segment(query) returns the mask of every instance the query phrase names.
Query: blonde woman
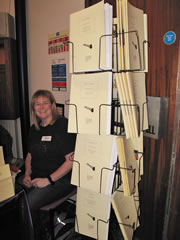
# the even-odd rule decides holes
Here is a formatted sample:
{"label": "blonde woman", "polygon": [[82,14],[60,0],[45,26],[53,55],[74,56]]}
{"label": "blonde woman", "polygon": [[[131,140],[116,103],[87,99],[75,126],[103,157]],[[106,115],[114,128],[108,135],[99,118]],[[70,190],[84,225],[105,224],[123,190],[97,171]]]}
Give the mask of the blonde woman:
{"label": "blonde woman", "polygon": [[62,197],[63,197],[73,190],[74,187],[70,183],[73,155],[75,144],[76,135],[74,134],[67,133],[67,119],[58,115],[56,108],[56,102],[54,97],[50,91],[44,90],[37,90],[32,97],[31,109],[33,124],[30,129],[28,143],[28,151],[25,163],[25,174],[23,182],[27,190],[27,195],[34,222],[36,223],[36,214],[40,207]]}

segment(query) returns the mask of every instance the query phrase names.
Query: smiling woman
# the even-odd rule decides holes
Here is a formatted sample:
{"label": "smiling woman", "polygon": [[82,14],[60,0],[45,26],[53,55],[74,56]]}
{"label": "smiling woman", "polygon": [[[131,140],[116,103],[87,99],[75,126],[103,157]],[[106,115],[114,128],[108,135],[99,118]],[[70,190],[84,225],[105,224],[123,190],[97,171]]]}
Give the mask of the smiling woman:
{"label": "smiling woman", "polygon": [[31,110],[33,123],[34,123],[30,129],[28,140],[28,151],[25,164],[25,177],[24,175],[23,183],[27,191],[27,195],[34,222],[35,230],[39,224],[37,221],[37,212],[41,207],[65,196],[71,192],[75,187],[70,184],[71,172],[73,160],[76,136],[75,134],[67,133],[67,128],[68,122],[66,118],[60,117],[56,108],[56,102],[54,97],[50,91],[44,90],[37,90],[32,97]]}
{"label": "smiling woman", "polygon": [[35,125],[36,129],[40,129],[39,128],[40,125],[45,126],[51,123],[56,120],[58,116],[58,112],[56,108],[56,101],[54,97],[50,91],[44,90],[39,90],[35,92],[32,98],[31,107],[32,119]]}
{"label": "smiling woman", "polygon": [[39,117],[40,120],[41,118],[41,125],[43,126],[47,126],[52,120],[52,106],[50,102],[48,101],[47,100],[47,99],[43,97],[39,97],[37,100],[37,102],[35,102],[34,106],[34,110],[37,117]]}

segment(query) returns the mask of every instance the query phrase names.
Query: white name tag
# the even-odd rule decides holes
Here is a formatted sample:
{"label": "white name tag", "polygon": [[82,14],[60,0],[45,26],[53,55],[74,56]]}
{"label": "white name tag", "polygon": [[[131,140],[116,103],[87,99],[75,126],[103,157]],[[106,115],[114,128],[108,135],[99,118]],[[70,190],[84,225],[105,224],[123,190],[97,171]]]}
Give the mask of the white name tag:
{"label": "white name tag", "polygon": [[51,141],[52,137],[53,136],[42,136],[41,141]]}

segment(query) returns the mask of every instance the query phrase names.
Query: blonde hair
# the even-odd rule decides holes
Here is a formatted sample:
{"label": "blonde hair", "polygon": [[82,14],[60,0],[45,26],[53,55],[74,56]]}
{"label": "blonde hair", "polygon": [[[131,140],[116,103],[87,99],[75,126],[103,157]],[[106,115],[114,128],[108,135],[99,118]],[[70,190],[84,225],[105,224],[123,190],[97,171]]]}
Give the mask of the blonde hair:
{"label": "blonde hair", "polygon": [[38,98],[41,97],[45,97],[49,100],[51,105],[52,105],[52,120],[51,124],[55,122],[58,117],[58,112],[56,106],[56,101],[53,95],[50,91],[46,90],[45,90],[39,89],[41,90],[38,90],[33,94],[31,102],[31,112],[32,120],[37,130],[41,129],[40,128],[41,121],[35,113],[34,108],[35,103]]}

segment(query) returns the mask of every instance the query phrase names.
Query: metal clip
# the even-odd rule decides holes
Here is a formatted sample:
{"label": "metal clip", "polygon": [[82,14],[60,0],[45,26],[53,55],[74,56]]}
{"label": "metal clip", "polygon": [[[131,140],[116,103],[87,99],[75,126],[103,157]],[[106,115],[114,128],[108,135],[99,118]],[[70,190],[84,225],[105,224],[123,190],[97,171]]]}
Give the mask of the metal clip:
{"label": "metal clip", "polygon": [[88,166],[94,171],[95,171],[95,167],[91,165],[88,163],[87,162],[87,166]]}
{"label": "metal clip", "polygon": [[83,44],[83,46],[88,47],[91,49],[93,48],[92,44]]}
{"label": "metal clip", "polygon": [[87,106],[85,106],[83,107],[91,111],[92,112],[94,112],[94,108],[91,108]]}
{"label": "metal clip", "polygon": [[92,218],[93,221],[95,221],[95,217],[94,217],[88,213],[87,214],[88,216]]}

